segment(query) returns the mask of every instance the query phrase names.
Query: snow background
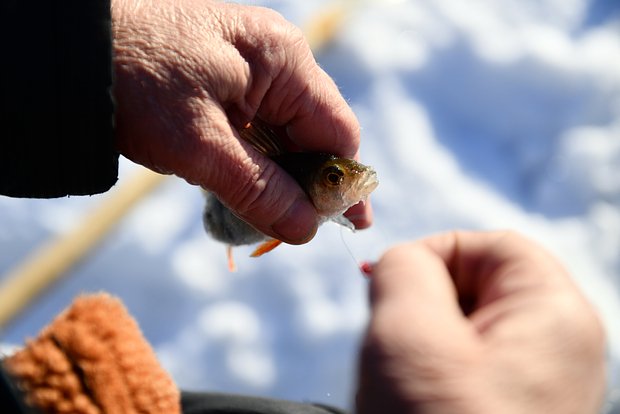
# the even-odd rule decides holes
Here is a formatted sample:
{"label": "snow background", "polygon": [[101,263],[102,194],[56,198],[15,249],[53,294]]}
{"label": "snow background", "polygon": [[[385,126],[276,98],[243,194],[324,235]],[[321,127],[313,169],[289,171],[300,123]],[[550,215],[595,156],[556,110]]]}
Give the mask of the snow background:
{"label": "snow background", "polygon": [[[2,333],[1,343],[15,345],[32,336],[80,292],[104,290],[120,296],[177,382],[184,389],[227,391],[349,406],[354,386],[356,349],[367,318],[366,283],[357,270],[356,261],[374,259],[394,243],[453,228],[480,229],[513,228],[542,243],[564,261],[583,290],[600,311],[610,334],[610,393],[606,411],[620,413],[620,217],[620,2],[616,0],[450,0],[388,1],[358,1],[330,45],[316,55],[319,63],[333,76],[363,125],[362,161],[375,167],[382,182],[374,194],[375,224],[372,229],[353,234],[334,225],[324,225],[311,243],[302,247],[284,246],[259,259],[248,259],[250,247],[237,249],[238,273],[227,273],[224,247],[205,237],[201,222],[202,199],[198,189],[172,177],[130,213],[98,249]],[[0,274],[5,273],[40,243],[69,229],[107,195],[54,200],[22,200],[0,197]],[[330,1],[264,0],[251,3],[274,8],[301,27]],[[123,161],[121,177],[127,177],[139,168]]]}

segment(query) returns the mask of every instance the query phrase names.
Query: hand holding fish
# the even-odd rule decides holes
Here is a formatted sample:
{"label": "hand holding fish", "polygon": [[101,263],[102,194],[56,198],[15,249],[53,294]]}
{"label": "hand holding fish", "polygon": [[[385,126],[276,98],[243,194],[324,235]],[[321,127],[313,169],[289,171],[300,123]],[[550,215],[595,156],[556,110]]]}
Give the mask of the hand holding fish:
{"label": "hand holding fish", "polygon": [[[304,151],[328,153],[345,158],[356,158],[359,145],[359,125],[353,113],[330,78],[318,66],[300,31],[272,10],[204,0],[167,0],[149,1],[113,0],[112,11],[116,81],[114,90],[117,103],[117,147],[123,155],[158,172],[175,174],[208,190],[228,208],[263,234],[294,244],[304,243],[312,238],[320,221],[316,208],[298,182],[270,158],[240,136],[239,132],[249,121],[260,119],[270,125],[282,127],[290,143]],[[355,209],[353,222],[357,228],[368,227],[372,221],[368,205]]]}
{"label": "hand holding fish", "polygon": [[454,232],[390,249],[373,268],[371,279],[371,297],[372,315],[361,357],[356,412],[360,414],[388,413],[598,413],[605,391],[605,343],[603,329],[596,314],[555,259],[536,245],[511,232],[487,233]]}

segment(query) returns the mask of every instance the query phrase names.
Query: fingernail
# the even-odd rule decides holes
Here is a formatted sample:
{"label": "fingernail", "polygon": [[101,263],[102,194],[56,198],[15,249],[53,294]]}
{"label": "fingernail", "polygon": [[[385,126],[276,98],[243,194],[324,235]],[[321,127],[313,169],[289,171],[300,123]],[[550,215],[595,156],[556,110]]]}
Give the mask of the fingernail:
{"label": "fingernail", "polygon": [[315,209],[307,200],[301,199],[297,199],[286,212],[282,218],[272,225],[272,229],[279,237],[283,241],[295,244],[302,244],[312,239],[317,231],[317,214]]}

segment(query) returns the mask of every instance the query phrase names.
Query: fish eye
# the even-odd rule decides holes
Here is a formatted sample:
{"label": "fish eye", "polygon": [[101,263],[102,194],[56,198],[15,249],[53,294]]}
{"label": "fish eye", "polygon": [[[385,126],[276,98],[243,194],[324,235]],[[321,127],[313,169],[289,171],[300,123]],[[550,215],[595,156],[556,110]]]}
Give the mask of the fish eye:
{"label": "fish eye", "polygon": [[344,173],[340,167],[336,166],[331,166],[325,169],[325,179],[328,184],[333,185],[339,185],[343,182]]}

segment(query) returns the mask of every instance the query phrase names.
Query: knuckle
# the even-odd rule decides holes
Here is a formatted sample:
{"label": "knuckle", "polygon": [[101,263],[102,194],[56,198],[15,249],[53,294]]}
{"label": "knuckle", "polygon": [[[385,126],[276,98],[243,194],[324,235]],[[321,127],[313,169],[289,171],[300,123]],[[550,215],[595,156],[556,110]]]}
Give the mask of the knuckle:
{"label": "knuckle", "polygon": [[492,232],[491,231],[491,235],[496,238],[498,243],[504,243],[510,245],[514,245],[524,243],[532,243],[527,239],[520,233],[514,230],[510,229],[506,229],[504,230],[500,230]]}
{"label": "knuckle", "polygon": [[554,327],[553,331],[561,338],[566,351],[571,353],[588,356],[592,358],[603,357],[606,340],[606,333],[600,318],[590,303],[575,290],[571,290],[564,293],[558,293],[552,301],[555,317],[553,323]]}
{"label": "knuckle", "polygon": [[238,36],[237,40],[244,54],[257,64],[261,66],[263,70],[274,79],[291,59],[300,56],[304,56],[311,53],[301,29],[289,22],[279,13],[271,9],[259,7],[245,8],[240,31],[243,36]]}

